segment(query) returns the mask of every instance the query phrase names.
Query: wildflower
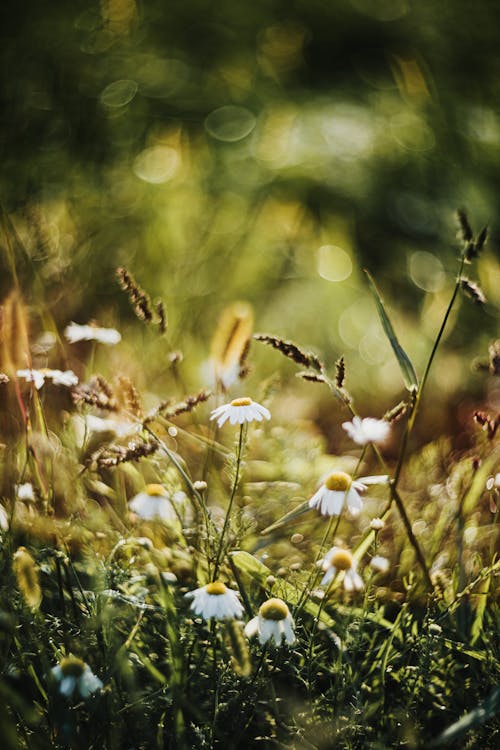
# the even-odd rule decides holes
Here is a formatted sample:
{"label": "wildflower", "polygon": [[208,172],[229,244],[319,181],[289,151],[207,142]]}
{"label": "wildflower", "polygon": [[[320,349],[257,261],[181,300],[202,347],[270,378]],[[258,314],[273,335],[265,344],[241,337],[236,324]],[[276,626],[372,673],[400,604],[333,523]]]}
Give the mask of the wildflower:
{"label": "wildflower", "polygon": [[16,372],[17,377],[22,378],[28,382],[34,383],[36,389],[39,390],[44,384],[46,379],[52,380],[53,384],[67,387],[71,387],[78,384],[78,378],[73,371],[69,370],[63,371],[44,368],[40,370],[30,369],[21,369]]}
{"label": "wildflower", "polygon": [[376,443],[383,442],[388,438],[390,431],[390,426],[386,421],[373,418],[366,418],[362,419],[358,416],[354,416],[352,422],[344,422],[342,426],[352,440],[360,445],[365,445],[368,443]]}
{"label": "wildflower", "polygon": [[260,421],[264,418],[269,420],[271,416],[269,410],[248,397],[241,397],[219,407],[212,411],[210,419],[212,420],[217,419],[218,426],[222,427],[227,420],[233,425],[237,423],[241,425],[245,422]]}
{"label": "wildflower", "polygon": [[370,565],[373,570],[377,572],[384,573],[388,571],[390,566],[390,563],[388,559],[380,555],[376,555],[370,560]]}
{"label": "wildflower", "polygon": [[5,509],[3,505],[0,505],[0,530],[3,531],[7,531],[9,527],[9,516],[6,509]]}
{"label": "wildflower", "polygon": [[260,644],[263,645],[269,642],[277,646],[281,645],[283,641],[290,645],[295,642],[294,623],[288,607],[284,601],[278,598],[271,598],[263,603],[259,609],[258,616],[249,621],[245,627],[244,631],[248,638],[258,634]]}
{"label": "wildflower", "polygon": [[338,547],[334,547],[329,550],[324,559],[319,562],[325,574],[321,581],[321,585],[325,585],[329,583],[337,573],[337,572],[345,571],[344,582],[344,588],[348,591],[358,591],[362,590],[364,586],[363,582],[356,569],[356,563],[350,551],[346,549]]}
{"label": "wildflower", "polygon": [[75,343],[84,340],[93,340],[104,344],[113,345],[118,343],[121,339],[121,335],[117,330],[110,328],[104,328],[92,325],[80,325],[73,322],[65,328],[64,335],[70,343]]}
{"label": "wildflower", "polygon": [[79,698],[86,699],[103,687],[103,683],[98,677],[94,675],[90,667],[82,660],[77,657],[69,656],[62,659],[59,664],[51,669],[51,675],[58,684],[58,692],[65,697],[70,698],[76,693]]}
{"label": "wildflower", "polygon": [[171,503],[169,495],[161,484],[147,484],[145,490],[136,495],[130,500],[129,505],[130,510],[137,514],[142,520],[152,520],[158,518],[166,522],[177,520],[177,516]]}
{"label": "wildflower", "polygon": [[362,510],[362,500],[359,493],[365,490],[367,485],[387,482],[387,475],[363,477],[354,481],[349,474],[339,471],[330,473],[318,490],[309,501],[309,507],[318,509],[322,515],[340,515],[345,502],[351,515],[356,515]]}
{"label": "wildflower", "polygon": [[381,518],[376,517],[371,520],[370,524],[370,528],[375,531],[378,532],[382,530],[385,526],[385,521]]}
{"label": "wildflower", "polygon": [[212,618],[218,619],[231,618],[238,618],[242,617],[243,611],[243,607],[238,598],[238,592],[228,588],[225,584],[220,581],[215,581],[188,593],[184,596],[194,599],[190,606],[194,614],[201,616],[203,620],[208,620]]}
{"label": "wildflower", "polygon": [[16,495],[17,499],[23,501],[27,500],[30,501],[34,501],[35,497],[33,487],[31,483],[27,482],[16,486]]}
{"label": "wildflower", "polygon": [[490,491],[500,488],[500,473],[498,473],[494,476],[491,476],[487,479],[486,484],[486,489]]}

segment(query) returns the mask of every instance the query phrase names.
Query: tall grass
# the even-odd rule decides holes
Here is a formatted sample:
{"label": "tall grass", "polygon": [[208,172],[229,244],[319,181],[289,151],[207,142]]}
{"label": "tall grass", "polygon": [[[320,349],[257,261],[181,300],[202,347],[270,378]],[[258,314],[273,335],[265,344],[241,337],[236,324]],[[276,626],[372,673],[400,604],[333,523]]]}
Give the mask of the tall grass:
{"label": "tall grass", "polygon": [[[130,377],[140,369],[145,381],[151,364],[138,349],[130,360],[112,360],[105,377],[95,371],[95,357],[128,344],[90,327],[81,343],[65,343],[63,330],[44,347],[30,338],[30,313],[18,284],[4,302],[2,320],[2,460],[0,630],[2,740],[5,748],[223,748],[256,747],[325,748],[449,747],[494,748],[499,741],[498,570],[497,505],[500,489],[497,413],[471,412],[465,441],[436,431],[420,448],[412,442],[422,403],[439,404],[440,393],[428,387],[428,373],[439,364],[439,345],[460,293],[480,304],[481,289],[463,273],[480,263],[487,231],[475,235],[461,211],[461,253],[454,284],[424,370],[420,375],[403,347],[375,281],[368,277],[382,325],[400,367],[405,394],[395,393],[394,407],[384,414],[359,415],[355,392],[349,392],[349,362],[341,358],[331,372],[320,356],[272,333],[252,336],[252,313],[241,304],[227,309],[215,336],[209,364],[211,387],[187,393],[181,355],[171,354],[169,391],[140,393]],[[166,343],[168,312],[162,302],[153,303],[127,269],[117,272],[141,325]],[[301,409],[304,399],[317,400],[319,389],[326,391],[319,402],[340,423],[359,425],[353,441],[346,434],[336,450]],[[299,377],[294,388],[253,372],[256,348],[266,345],[295,364]],[[492,343],[485,381],[498,377],[498,343]],[[377,418],[377,423],[356,422],[361,415]]]}

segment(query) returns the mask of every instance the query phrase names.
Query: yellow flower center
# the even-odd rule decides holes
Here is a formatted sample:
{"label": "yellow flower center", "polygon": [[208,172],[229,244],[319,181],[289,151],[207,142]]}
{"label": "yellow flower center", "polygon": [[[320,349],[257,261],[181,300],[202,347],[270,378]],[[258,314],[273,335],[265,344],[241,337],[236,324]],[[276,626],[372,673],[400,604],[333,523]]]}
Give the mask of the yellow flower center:
{"label": "yellow flower center", "polygon": [[347,491],[350,487],[352,483],[352,479],[350,475],[344,472],[332,472],[326,479],[324,484],[327,489],[331,491]]}
{"label": "yellow flower center", "polygon": [[64,676],[80,677],[84,670],[85,666],[85,662],[79,658],[74,656],[69,656],[62,659],[60,663],[61,670]]}
{"label": "yellow flower center", "polygon": [[265,619],[269,620],[278,621],[285,619],[289,614],[289,610],[285,602],[278,598],[271,598],[261,605],[259,611],[259,615]]}
{"label": "yellow flower center", "polygon": [[159,484],[147,484],[145,489],[146,493],[150,496],[165,496],[166,494],[165,490],[163,486]]}
{"label": "yellow flower center", "polygon": [[220,581],[216,581],[211,583],[210,583],[205,586],[205,590],[209,595],[213,595],[217,596],[226,594],[227,589],[224,583]]}
{"label": "yellow flower center", "polygon": [[338,570],[344,571],[352,568],[353,562],[353,558],[351,553],[347,550],[341,549],[337,549],[330,558],[330,564]]}
{"label": "yellow flower center", "polygon": [[230,405],[234,407],[244,406],[248,406],[252,404],[252,399],[248,397],[239,397],[241,398],[234,399],[231,403]]}

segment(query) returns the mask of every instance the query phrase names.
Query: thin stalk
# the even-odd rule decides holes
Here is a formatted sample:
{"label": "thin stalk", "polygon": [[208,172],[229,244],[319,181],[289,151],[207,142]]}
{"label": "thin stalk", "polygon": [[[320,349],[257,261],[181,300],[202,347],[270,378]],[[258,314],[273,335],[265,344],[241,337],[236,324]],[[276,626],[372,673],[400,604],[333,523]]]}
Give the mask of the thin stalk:
{"label": "thin stalk", "polygon": [[448,320],[455,302],[460,286],[460,282],[465,262],[465,252],[461,258],[461,262],[457,276],[454,290],[441,325],[440,329],[436,338],[419,387],[417,392],[415,404],[408,422],[410,432],[414,423],[420,402],[425,385],[438,348],[445,330]]}
{"label": "thin stalk", "polygon": [[212,619],[211,627],[211,631],[213,654],[213,683],[214,687],[213,704],[213,715],[211,727],[211,746],[213,747],[214,738],[216,730],[216,725],[218,713],[219,689],[219,682],[217,672],[217,629],[216,621]]}
{"label": "thin stalk", "polygon": [[[465,255],[463,253],[454,289],[439,330],[435,340],[420,383],[415,395],[410,414],[403,435],[401,448],[393,478],[390,484],[391,500],[395,502],[404,525],[408,539],[414,550],[415,554],[423,573],[427,585],[432,591],[433,585],[429,570],[420,546],[413,532],[411,523],[402,499],[397,487],[406,455],[410,435],[415,423],[423,393],[430,371],[456,299],[460,286],[460,281],[465,261]],[[373,447],[380,461],[383,461],[378,448],[374,445]]]}
{"label": "thin stalk", "polygon": [[312,571],[305,585],[293,614],[296,618],[301,611],[309,590],[313,588],[319,575],[317,565],[321,557],[327,539],[330,534],[334,519],[336,518],[336,521],[332,536],[334,539],[338,529],[342,514],[339,514],[337,517],[333,516],[330,519],[326,530],[322,540],[320,546]]}
{"label": "thin stalk", "polygon": [[234,480],[224,522],[219,541],[214,567],[213,576],[212,580],[216,580],[220,564],[220,560],[222,555],[223,545],[224,538],[229,524],[231,512],[239,480],[240,471],[245,430],[245,425],[244,423],[240,425],[239,437],[236,458],[236,467]]}
{"label": "thin stalk", "polygon": [[[164,442],[147,424],[143,423],[142,428],[157,442],[161,449],[168,457],[184,480],[192,495],[196,500],[202,511],[205,527],[207,539],[207,545],[209,545],[211,524],[206,505],[203,497],[200,492],[196,489],[192,480],[175,455]],[[206,555],[209,579],[210,577],[210,554]]]}

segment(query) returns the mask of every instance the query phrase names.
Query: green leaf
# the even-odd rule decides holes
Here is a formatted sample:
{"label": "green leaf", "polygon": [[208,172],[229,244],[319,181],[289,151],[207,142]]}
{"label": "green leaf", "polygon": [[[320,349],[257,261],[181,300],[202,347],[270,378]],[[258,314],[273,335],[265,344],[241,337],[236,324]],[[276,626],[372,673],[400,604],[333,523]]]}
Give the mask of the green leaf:
{"label": "green leaf", "polygon": [[399,342],[384,306],[383,301],[379,293],[371,274],[365,269],[369,284],[375,300],[382,326],[389,340],[400,367],[406,388],[411,391],[413,388],[418,386],[418,379],[415,370],[411,361]]}
{"label": "green leaf", "polygon": [[473,710],[466,714],[446,729],[431,743],[430,747],[439,747],[456,740],[461,737],[469,731],[485,723],[490,719],[494,717],[500,708],[500,687],[496,687],[490,694],[487,699]]}
{"label": "green leaf", "polygon": [[483,621],[491,583],[492,576],[491,574],[482,581],[481,581],[474,595],[474,599],[476,600],[474,619],[471,630],[471,645],[474,645],[477,641],[482,633]]}

